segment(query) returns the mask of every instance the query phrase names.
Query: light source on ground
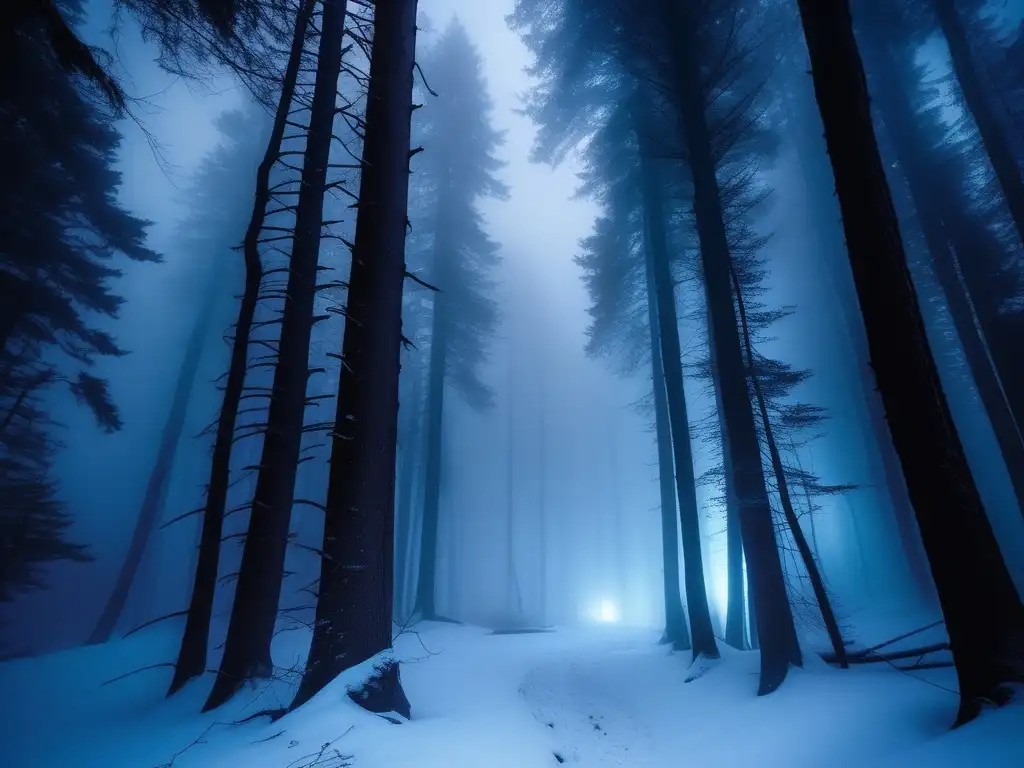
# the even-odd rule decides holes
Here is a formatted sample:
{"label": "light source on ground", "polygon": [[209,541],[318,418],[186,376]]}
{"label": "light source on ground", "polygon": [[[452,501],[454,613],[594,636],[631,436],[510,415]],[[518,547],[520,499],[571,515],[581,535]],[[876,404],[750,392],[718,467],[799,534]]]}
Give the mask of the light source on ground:
{"label": "light source on ground", "polygon": [[712,608],[717,611],[719,619],[724,623],[726,619],[728,610],[729,586],[727,559],[723,556],[711,559],[711,566],[710,571]]}
{"label": "light source on ground", "polygon": [[618,608],[614,602],[610,600],[602,600],[599,605],[597,617],[600,622],[613,623],[619,621],[619,613]]}

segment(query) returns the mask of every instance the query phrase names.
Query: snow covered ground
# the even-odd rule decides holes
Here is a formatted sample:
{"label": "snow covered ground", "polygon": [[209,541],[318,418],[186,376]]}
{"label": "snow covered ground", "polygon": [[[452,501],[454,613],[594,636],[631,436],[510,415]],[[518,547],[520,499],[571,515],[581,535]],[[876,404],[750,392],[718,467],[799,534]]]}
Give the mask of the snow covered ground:
{"label": "snow covered ground", "polygon": [[[757,655],[726,650],[720,663],[694,682],[686,683],[689,658],[656,645],[656,633],[610,626],[535,634],[494,636],[479,628],[427,624],[418,634],[404,634],[396,642],[414,720],[397,725],[359,709],[344,695],[344,680],[337,681],[304,709],[272,724],[265,718],[237,725],[248,714],[287,703],[293,675],[256,687],[217,713],[197,715],[209,681],[198,682],[170,701],[162,700],[171,673],[165,668],[151,669],[104,686],[104,681],[138,668],[173,658],[177,630],[150,630],[111,644],[0,664],[0,689],[6,707],[0,722],[0,765],[5,767],[146,768],[403,768],[539,768],[545,766],[662,766],[823,768],[921,766],[981,768],[1024,765],[1024,704],[1011,705],[953,733],[947,731],[957,705],[949,670],[921,673],[918,680],[882,664],[846,671],[834,670],[813,659],[772,696],[755,698]],[[281,634],[275,658],[300,662],[308,640],[293,632]]]}

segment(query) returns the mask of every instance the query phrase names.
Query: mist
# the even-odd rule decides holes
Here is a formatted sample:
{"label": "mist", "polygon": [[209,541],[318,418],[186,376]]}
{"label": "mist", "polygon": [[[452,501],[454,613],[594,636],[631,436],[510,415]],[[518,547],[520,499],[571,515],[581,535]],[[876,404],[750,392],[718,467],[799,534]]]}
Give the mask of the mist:
{"label": "mist", "polygon": [[[261,753],[256,728],[285,726],[298,742],[335,741],[308,712],[352,704],[435,733],[392,737],[353,706],[329,716],[357,729],[331,764],[322,752],[301,765],[422,765],[671,764],[666,712],[737,711],[745,697],[765,703],[748,725],[769,734],[774,717],[810,718],[826,697],[847,697],[841,725],[786,748],[700,747],[708,765],[823,765],[885,721],[901,723],[848,764],[996,765],[1022,745],[1019,704],[991,714],[992,691],[1019,689],[1024,585],[1024,381],[1019,364],[1024,146],[1024,6],[1014,2],[919,0],[891,10],[878,0],[714,3],[551,0],[403,0],[385,11],[370,2],[247,0],[222,24],[216,0],[72,0],[50,4],[127,96],[123,105],[49,37],[41,17],[17,17],[17,56],[40,84],[57,77],[87,121],[113,131],[93,192],[53,136],[60,128],[5,64],[4,121],[14,183],[0,239],[0,306],[4,569],[0,569],[0,683],[9,699],[55,707],[29,690],[40,674],[80,698],[112,678],[130,677],[96,694],[94,714],[68,706],[60,722],[105,733],[82,765],[165,765],[215,713],[229,723],[265,709],[245,741],[212,735],[179,763],[286,765],[287,735]],[[858,135],[829,109],[830,37],[811,31],[826,5],[853,22],[838,30],[866,84]],[[111,272],[61,284],[44,258],[60,241]],[[41,749],[22,715],[8,723],[0,750],[20,765]],[[408,148],[401,145],[405,53],[409,13],[417,19]],[[256,253],[261,272],[245,349],[233,357]],[[20,461],[38,449],[39,508],[23,500]],[[45,199],[24,168],[58,168],[67,191]],[[37,302],[34,279],[73,308],[76,326]],[[237,416],[223,434],[231,373],[240,358]],[[36,554],[21,533],[35,513],[50,537]],[[408,156],[408,191],[378,181]],[[152,752],[115,735],[128,727],[153,735]],[[272,693],[239,709],[245,691],[265,679]],[[844,184],[843,158],[877,186]],[[108,312],[87,281],[122,299]],[[634,683],[637,691],[604,711],[601,702]],[[876,222],[898,236],[870,241]],[[403,68],[373,55],[384,44]],[[19,119],[42,135],[31,147]],[[326,163],[311,160],[320,134]]]}

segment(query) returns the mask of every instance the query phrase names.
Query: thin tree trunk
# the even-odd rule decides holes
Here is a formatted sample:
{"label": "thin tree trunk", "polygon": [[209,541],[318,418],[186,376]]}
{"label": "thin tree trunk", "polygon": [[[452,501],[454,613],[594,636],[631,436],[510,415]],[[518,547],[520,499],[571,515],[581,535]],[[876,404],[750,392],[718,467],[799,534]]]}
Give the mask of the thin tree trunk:
{"label": "thin tree trunk", "polygon": [[327,172],[332,141],[338,80],[341,66],[346,0],[323,0],[318,62],[295,222],[295,226],[274,376],[260,465],[222,660],[204,712],[224,704],[247,679],[270,676],[273,668],[271,648],[282,584],[296,477],[302,442],[308,376],[308,357],[312,328]]}
{"label": "thin tree trunk", "polygon": [[931,0],[931,4],[949,48],[952,65],[969,111],[972,115],[1020,237],[1024,242],[1024,180],[1008,140],[981,83],[964,25],[957,9],[955,0]]}
{"label": "thin tree trunk", "polygon": [[[427,394],[426,429],[425,433],[426,453],[425,476],[418,586],[417,590],[416,609],[422,620],[434,620],[438,618],[436,605],[437,550],[438,544],[439,510],[443,441],[443,417],[450,306],[443,292],[444,261],[450,257],[446,237],[447,221],[440,211],[435,235],[433,280],[442,290],[434,293]],[[439,202],[439,210],[444,204],[443,200]]]}
{"label": "thin tree trunk", "polygon": [[189,680],[206,672],[210,625],[215,597],[224,519],[230,479],[230,466],[237,416],[243,394],[250,338],[263,274],[259,245],[270,197],[269,191],[271,170],[280,157],[282,141],[296,85],[306,33],[316,0],[304,0],[297,11],[294,34],[279,101],[266,151],[257,171],[253,209],[243,242],[246,277],[236,324],[228,373],[225,385],[213,449],[192,592],[184,631],[168,696],[180,690]]}
{"label": "thin tree trunk", "polygon": [[513,373],[512,362],[510,357],[508,377],[508,395],[509,399],[507,428],[508,432],[507,443],[507,456],[506,479],[507,489],[506,520],[506,589],[509,608],[514,611],[514,622],[517,626],[523,623],[523,613],[522,596],[515,562],[514,467],[514,428],[515,424],[513,416]]}
{"label": "thin tree trunk", "polygon": [[401,469],[398,479],[398,508],[396,516],[396,612],[403,611],[408,607],[409,597],[406,589],[409,571],[410,543],[413,526],[411,517],[413,508],[414,483],[417,472],[417,457],[420,446],[420,439],[422,412],[422,379],[420,371],[416,370],[412,374],[413,378],[412,389],[406,408],[406,424],[403,433],[406,443],[402,448]]}
{"label": "thin tree trunk", "polygon": [[642,144],[641,151],[642,196],[649,242],[645,251],[654,278],[661,350],[665,376],[675,469],[683,553],[684,585],[693,655],[717,658],[719,654],[711,620],[704,575],[691,442],[682,368],[682,355],[676,310],[674,289],[664,228],[665,216],[662,207],[662,190],[654,160]]}
{"label": "thin tree trunk", "polygon": [[899,226],[876,140],[862,61],[855,40],[848,0],[798,0],[812,66],[812,75],[837,189],[854,277],[866,329],[870,354],[894,442],[902,464],[943,611],[959,680],[960,702],[956,723],[963,724],[978,715],[983,700],[1003,701],[1002,684],[1024,678],[1020,640],[1024,626],[1024,612],[981,501],[953,423],[930,348],[904,251]]}
{"label": "thin tree trunk", "polygon": [[678,49],[678,93],[682,131],[694,184],[694,207],[708,307],[713,321],[713,343],[720,376],[723,410],[737,496],[741,506],[741,528],[752,596],[757,609],[761,665],[759,696],[772,692],[784,681],[789,666],[803,664],[786,589],[763,469],[732,296],[729,272],[732,263],[701,86],[702,78],[691,25],[679,18],[675,27],[683,34]]}
{"label": "thin tree trunk", "polygon": [[144,555],[163,509],[168,484],[173,471],[175,456],[180,445],[190,400],[203,350],[209,337],[209,327],[219,293],[219,283],[215,275],[211,275],[200,313],[190,334],[172,398],[171,407],[162,431],[157,455],[151,470],[129,547],[105,606],[87,641],[89,645],[103,643],[109,640],[124,609]]}
{"label": "thin tree trunk", "polygon": [[784,516],[806,571],[836,658],[842,668],[848,668],[845,647],[839,627],[814,555],[809,546],[792,503],[788,482],[770,419],[767,402],[761,383],[751,339],[744,300],[740,283],[735,270],[731,269],[732,282],[736,297],[749,372],[757,403]]}
{"label": "thin tree trunk", "polygon": [[652,259],[645,256],[646,288],[648,307],[648,319],[651,343],[652,378],[659,474],[659,484],[661,507],[664,591],[666,624],[663,642],[672,643],[676,650],[690,650],[689,636],[680,591],[678,526],[676,520],[676,493],[674,485],[675,472],[674,468],[666,386],[660,339],[657,299],[652,266]]}
{"label": "thin tree trunk", "polygon": [[545,364],[542,359],[538,372],[539,394],[538,419],[538,459],[539,481],[538,507],[539,529],[539,547],[540,620],[541,626],[546,626],[548,617],[547,602],[548,570],[547,515],[546,511],[547,491],[546,411],[545,404],[545,387],[546,381]]}
{"label": "thin tree trunk", "polygon": [[720,376],[715,358],[713,339],[713,320],[708,312],[707,323],[709,338],[710,363],[713,376],[712,384],[715,397],[716,414],[722,446],[722,467],[726,509],[727,585],[727,613],[725,629],[727,644],[741,651],[749,646],[746,639],[745,580],[743,562],[743,549],[740,512],[733,476],[730,447],[725,423],[721,392]]}
{"label": "thin tree trunk", "polygon": [[610,559],[613,564],[616,600],[620,620],[623,615],[623,609],[627,607],[627,586],[624,547],[625,543],[622,515],[621,474],[618,450],[618,437],[616,433],[614,419],[610,418],[607,421],[609,432],[607,443],[609,450],[609,479],[612,489],[612,504],[611,539],[610,546],[606,545],[605,551],[613,553]]}
{"label": "thin tree trunk", "polygon": [[[355,231],[332,452],[318,602],[309,660],[292,708],[302,705],[340,673],[392,648],[395,472],[405,247],[407,215],[413,78],[417,0],[395,0],[376,5],[367,104],[358,211]],[[350,695],[357,704],[373,712],[394,711],[408,717],[411,709],[401,686],[398,662],[384,657],[366,686]]]}

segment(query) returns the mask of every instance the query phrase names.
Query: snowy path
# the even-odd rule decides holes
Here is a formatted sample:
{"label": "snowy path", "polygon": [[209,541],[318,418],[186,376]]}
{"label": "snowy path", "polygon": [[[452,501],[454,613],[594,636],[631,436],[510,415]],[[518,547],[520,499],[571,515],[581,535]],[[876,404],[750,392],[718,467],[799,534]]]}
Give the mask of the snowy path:
{"label": "snowy path", "polygon": [[631,671],[624,676],[613,673],[622,669],[618,659],[588,660],[583,661],[567,660],[539,665],[528,672],[520,689],[536,720],[549,730],[552,743],[556,745],[553,753],[561,762],[591,766],[659,766],[658,752],[653,736],[642,715],[644,703],[636,699],[645,695],[637,691],[635,674]]}
{"label": "snowy path", "polygon": [[[6,702],[19,702],[0,723],[0,765],[79,766],[86,768],[156,768],[173,759],[173,768],[404,768],[556,768],[561,763],[572,768],[676,768],[687,763],[709,768],[752,766],[766,768],[874,768],[918,765],[928,768],[989,768],[1024,764],[1024,707],[1014,705],[952,734],[947,733],[957,698],[942,688],[948,679],[916,680],[881,667],[840,672],[810,660],[806,670],[794,670],[780,690],[768,697],[755,697],[758,654],[725,651],[721,664],[690,684],[688,657],[656,645],[657,634],[611,627],[500,637],[478,628],[429,625],[395,643],[414,719],[397,726],[359,709],[344,696],[343,682],[333,684],[299,711],[278,722],[233,723],[259,709],[288,701],[287,687],[245,694],[213,715],[197,715],[208,680],[199,682],[168,703],[163,700],[166,670],[143,673],[117,685],[101,686],[102,681],[163,658],[174,645],[174,633],[157,633],[117,643],[0,665],[0,686]],[[305,640],[292,633],[274,649],[278,659],[301,657]],[[330,761],[314,759],[328,742]]]}

